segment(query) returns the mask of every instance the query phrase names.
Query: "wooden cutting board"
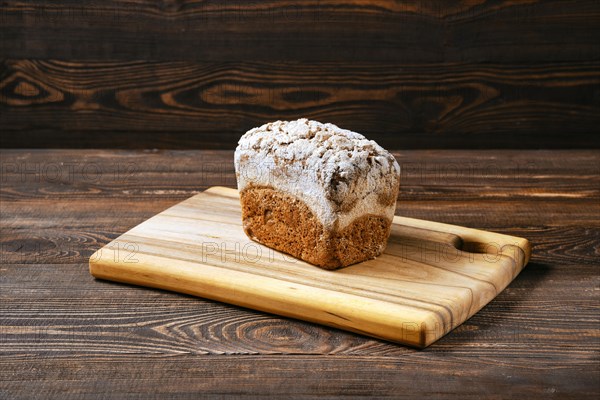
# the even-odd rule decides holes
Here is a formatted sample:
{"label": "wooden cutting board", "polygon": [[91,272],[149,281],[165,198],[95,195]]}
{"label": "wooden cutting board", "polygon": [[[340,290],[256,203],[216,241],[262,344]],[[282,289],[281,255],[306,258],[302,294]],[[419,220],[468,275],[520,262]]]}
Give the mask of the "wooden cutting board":
{"label": "wooden cutting board", "polygon": [[462,227],[396,216],[386,252],[376,259],[333,271],[326,271],[251,241],[243,232],[238,192],[234,189],[213,187],[170,208],[135,227],[93,254],[90,260],[90,273],[98,278],[176,291],[348,330],[417,347],[428,346],[465,321],[489,302],[511,282],[528,262],[531,250],[527,239]]}

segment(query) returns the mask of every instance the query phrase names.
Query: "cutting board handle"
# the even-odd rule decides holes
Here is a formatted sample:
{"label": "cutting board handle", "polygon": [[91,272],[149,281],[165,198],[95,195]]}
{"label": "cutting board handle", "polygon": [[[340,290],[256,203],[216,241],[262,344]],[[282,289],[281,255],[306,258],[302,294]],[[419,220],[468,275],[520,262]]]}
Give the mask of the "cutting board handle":
{"label": "cutting board handle", "polygon": [[485,231],[464,227],[404,217],[394,216],[394,225],[399,227],[407,231],[410,230],[410,236],[416,238],[436,241],[449,244],[464,252],[477,253],[502,254],[514,259],[519,265],[526,265],[529,261],[532,249],[530,242],[526,239],[493,232]]}

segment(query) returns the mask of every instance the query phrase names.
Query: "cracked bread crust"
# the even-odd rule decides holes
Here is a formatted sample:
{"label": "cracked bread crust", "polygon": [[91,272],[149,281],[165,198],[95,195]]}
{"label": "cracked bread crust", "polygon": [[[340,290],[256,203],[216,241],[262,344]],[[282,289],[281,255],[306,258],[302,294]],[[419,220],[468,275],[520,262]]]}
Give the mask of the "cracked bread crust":
{"label": "cracked bread crust", "polygon": [[241,137],[234,156],[238,188],[241,193],[249,185],[271,187],[293,196],[303,201],[328,230],[336,226],[341,229],[360,216],[368,214],[379,215],[391,220],[394,214],[400,179],[400,167],[392,155],[376,143],[357,133],[332,125],[304,119],[293,121],[277,121],[252,129]]}
{"label": "cracked bread crust", "polygon": [[383,252],[392,227],[389,220],[381,216],[366,214],[357,218],[341,230],[335,228],[329,229],[322,224],[317,217],[303,201],[295,197],[270,187],[260,186],[248,186],[240,194],[241,198],[243,227],[247,235],[253,240],[325,269],[335,269],[377,257]]}

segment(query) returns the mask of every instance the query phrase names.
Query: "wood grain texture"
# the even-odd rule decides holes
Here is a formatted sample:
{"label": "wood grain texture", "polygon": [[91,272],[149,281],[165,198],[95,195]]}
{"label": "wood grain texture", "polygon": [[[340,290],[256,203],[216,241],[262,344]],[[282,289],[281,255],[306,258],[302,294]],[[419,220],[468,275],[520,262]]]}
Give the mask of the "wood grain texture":
{"label": "wood grain texture", "polygon": [[[524,395],[554,398],[595,398],[596,390],[588,383],[590,363],[568,363],[561,365],[550,364],[542,369],[519,366],[520,359],[496,360],[496,377],[481,372],[488,370],[492,362],[476,357],[462,357],[451,354],[439,354],[435,363],[426,362],[429,357],[413,354],[400,357],[358,357],[336,356],[319,357],[303,355],[293,357],[272,355],[219,357],[191,355],[163,358],[135,355],[124,357],[95,356],[86,361],[70,358],[43,359],[33,368],[25,370],[14,363],[15,358],[7,358],[0,376],[8,378],[6,387],[9,394],[29,386],[31,381],[42,382],[50,394],[60,393],[61,398],[93,397],[97,393],[124,393],[126,397],[154,397],[189,398],[202,394],[217,397],[256,397],[293,395],[300,398],[317,398],[324,397],[347,398],[415,396],[435,396],[441,398],[458,398],[457,392],[468,398],[477,398],[484,392],[493,397],[500,392],[503,397],[518,398]],[[95,371],[96,379],[87,379],[87,367]],[[461,372],[453,371],[453,377],[448,376],[457,364],[465,365]],[[555,383],[567,380],[571,382],[569,389]],[[56,371],[51,379],[47,379],[48,371]],[[79,384],[73,388],[73,377]],[[16,372],[20,374],[18,379],[12,378]],[[424,385],[413,385],[422,381]],[[158,380],[164,384],[155,385]],[[430,378],[424,382],[423,376]]]}
{"label": "wood grain texture", "polygon": [[[178,294],[90,279],[86,260],[95,250],[144,220],[210,186],[234,182],[231,151],[148,151],[4,150],[0,152],[0,241],[0,398],[66,398],[149,397],[165,394],[175,398],[195,397],[199,391],[208,396],[243,395],[259,397],[292,394],[311,399],[320,395],[347,397],[414,397],[433,393],[440,398],[504,397],[597,398],[600,351],[599,291],[600,223],[599,157],[596,151],[396,151],[403,169],[403,184],[397,214],[495,231],[530,239],[534,247],[532,261],[498,297],[465,323],[423,352],[338,330]],[[60,179],[45,172],[42,166],[75,164],[72,176],[64,166]],[[84,165],[100,165],[102,175],[84,175]],[[128,174],[114,174],[115,169],[133,162]]]}
{"label": "wood grain texture", "polygon": [[531,246],[527,239],[479,230],[396,216],[385,251],[377,258],[332,271],[326,271],[250,240],[243,231],[239,196],[237,190],[223,187],[211,187],[205,191],[171,207],[130,230],[94,253],[89,260],[90,273],[97,278],[175,291],[344,329],[417,347],[427,347],[468,319],[494,298],[519,274],[530,258]]}
{"label": "wood grain texture", "polygon": [[295,60],[304,62],[325,61],[392,61],[404,63],[443,62],[496,62],[519,63],[597,60],[600,48],[597,39],[600,22],[600,5],[594,0],[553,1],[540,0],[514,1],[479,1],[465,0],[450,3],[442,0],[424,1],[317,1],[311,0],[279,1],[273,0],[256,2],[243,0],[219,1],[107,1],[100,3],[90,0],[75,3],[67,0],[49,2],[42,0],[23,2],[11,0],[3,3],[0,54],[15,58],[47,58],[101,60],[191,60],[238,61]]}
{"label": "wood grain texture", "polygon": [[[6,377],[7,392],[12,393],[30,387],[32,381],[42,382],[50,394],[60,393],[61,398],[93,398],[96,393],[123,393],[125,397],[153,397],[190,398],[201,394],[216,397],[256,397],[293,395],[300,398],[320,398],[324,397],[347,398],[416,396],[446,398],[479,398],[483,392],[493,397],[502,392],[502,397],[519,398],[524,395],[551,398],[595,398],[597,391],[589,382],[589,369],[594,363],[567,363],[560,365],[550,363],[541,369],[518,365],[526,359],[488,360],[475,357],[462,357],[451,354],[425,355],[411,354],[400,357],[358,357],[336,356],[319,357],[302,355],[292,357],[272,355],[215,357],[187,354],[165,358],[136,355],[125,357],[94,356],[87,360],[72,358],[41,359],[36,365],[40,367],[24,369],[14,362],[17,358],[7,358],[0,373],[0,378]],[[497,376],[484,374],[495,361]],[[95,372],[95,379],[88,379],[88,368]],[[567,381],[571,382],[568,389],[557,383]],[[460,372],[455,370],[457,364],[464,366]],[[52,379],[48,379],[48,371],[54,371]],[[435,357],[437,362],[426,362],[431,357]],[[78,384],[73,387],[73,378]],[[16,372],[19,379],[13,379]]]}
{"label": "wood grain texture", "polygon": [[306,117],[333,123],[362,133],[387,148],[441,148],[456,147],[479,148],[571,148],[600,146],[597,139],[600,122],[600,60],[526,65],[495,63],[435,63],[427,64],[356,62],[153,62],[141,61],[119,62],[85,62],[19,59],[2,61],[0,65],[0,121],[5,133],[0,144],[5,147],[85,147],[234,148],[240,136],[249,129],[272,120]]}

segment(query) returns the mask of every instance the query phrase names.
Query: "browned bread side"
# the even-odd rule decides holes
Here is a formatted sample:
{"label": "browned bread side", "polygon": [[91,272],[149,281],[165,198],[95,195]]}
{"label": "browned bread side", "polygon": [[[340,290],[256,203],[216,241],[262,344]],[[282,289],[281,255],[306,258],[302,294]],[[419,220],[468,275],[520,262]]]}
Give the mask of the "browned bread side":
{"label": "browned bread side", "polygon": [[249,186],[240,193],[241,198],[243,225],[246,234],[253,240],[323,268],[334,269],[374,258],[383,252],[390,232],[390,221],[383,217],[374,215],[365,215],[358,218],[341,230],[325,228],[303,201],[290,195],[269,187],[261,187]]}

